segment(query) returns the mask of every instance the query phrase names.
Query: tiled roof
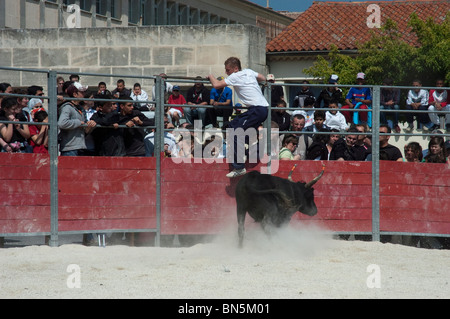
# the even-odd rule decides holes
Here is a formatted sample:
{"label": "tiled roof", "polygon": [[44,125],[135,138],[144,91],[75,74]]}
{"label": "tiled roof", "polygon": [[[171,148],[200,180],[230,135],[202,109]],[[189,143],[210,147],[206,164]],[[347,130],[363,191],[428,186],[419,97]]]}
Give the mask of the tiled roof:
{"label": "tiled roof", "polygon": [[348,50],[357,49],[357,42],[367,42],[370,38],[370,30],[380,31],[376,28],[369,28],[367,24],[368,17],[372,14],[372,10],[367,13],[369,4],[375,4],[379,6],[381,14],[381,26],[389,18],[397,23],[397,27],[407,42],[417,46],[417,39],[407,24],[412,13],[416,12],[421,20],[431,16],[438,24],[445,19],[445,15],[450,11],[450,0],[445,0],[416,0],[412,1],[387,1],[349,2],[324,2],[314,1],[311,7],[299,16],[294,22],[267,45],[267,52],[306,51],[329,51],[333,43],[341,50]]}

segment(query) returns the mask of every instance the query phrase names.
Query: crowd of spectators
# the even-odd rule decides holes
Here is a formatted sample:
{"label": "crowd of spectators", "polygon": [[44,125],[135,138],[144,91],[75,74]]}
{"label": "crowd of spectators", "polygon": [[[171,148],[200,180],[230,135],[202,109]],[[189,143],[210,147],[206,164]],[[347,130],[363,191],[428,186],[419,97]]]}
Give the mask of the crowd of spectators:
{"label": "crowd of spectators", "polygon": [[[328,86],[322,89],[316,98],[308,85],[309,81],[303,81],[300,89],[290,104],[295,110],[287,111],[284,95],[280,93],[272,94],[272,120],[277,123],[281,131],[288,131],[286,123],[290,121],[290,134],[281,135],[287,140],[280,140],[280,144],[283,149],[280,159],[345,160],[370,161],[372,157],[372,144],[370,132],[372,128],[371,112],[348,111],[352,109],[370,110],[372,102],[372,93],[369,87],[359,87],[365,85],[365,73],[358,73],[356,77],[356,87],[352,87],[345,96],[337,84],[339,77],[332,74],[328,80]],[[450,132],[450,113],[444,114],[433,111],[450,111],[450,99],[448,91],[440,88],[445,86],[443,80],[437,79],[436,88],[429,91],[421,89],[422,83],[415,79],[411,85],[415,88],[408,91],[405,103],[405,110],[428,110],[429,112],[412,113],[404,112],[407,125],[404,131],[409,134],[413,129],[414,116],[417,116],[417,129],[427,133],[435,134],[430,139],[428,148],[423,150],[419,143],[404,145],[404,155],[396,146],[389,144],[390,133],[402,133],[399,124],[400,114],[394,110],[400,110],[401,98],[400,89],[394,88],[392,79],[385,79],[380,93],[380,104],[381,110],[393,110],[388,112],[380,111],[380,160],[413,161],[436,163],[444,163],[450,160],[450,140],[445,141],[443,133]],[[305,132],[328,132],[328,134],[312,134],[306,135]],[[412,148],[415,154],[420,151],[421,157],[415,155],[412,160]],[[436,154],[425,157],[433,149]],[[291,140],[292,135],[296,136],[298,140]],[[321,108],[333,109],[325,112]],[[272,87],[272,93],[279,91]],[[346,132],[343,137],[338,132]],[[273,96],[280,99],[274,102]],[[274,75],[270,75],[270,79],[274,79]],[[440,130],[441,125],[446,128]],[[291,154],[286,153],[288,148]]]}
{"label": "crowd of spectators", "polygon": [[[155,86],[151,96],[136,82],[131,89],[127,89],[125,81],[120,79],[113,90],[109,91],[105,82],[100,82],[94,90],[82,85],[79,76],[73,74],[68,81],[58,76],[57,83],[58,144],[60,156],[154,156],[155,120],[151,113],[155,111]],[[271,95],[271,128],[279,131],[276,136],[277,143],[272,143],[272,157],[281,160],[312,160],[367,161],[372,160],[371,123],[368,112],[348,112],[352,108],[371,109],[372,95],[370,89],[351,88],[345,97],[337,85],[338,75],[331,75],[327,85],[316,98],[304,80],[300,90],[290,104],[293,108],[287,109],[288,103],[280,86],[273,84]],[[183,95],[180,87],[166,82],[164,90],[164,156],[169,157],[195,157],[196,144],[201,144],[201,156],[226,157],[226,145],[225,130],[228,122],[242,111],[233,102],[232,90],[227,87],[219,90],[206,88],[200,76],[197,80]],[[400,133],[399,114],[395,112],[380,113],[380,160],[413,162],[444,163],[450,160],[450,144],[438,129],[444,120],[446,131],[450,132],[450,114],[439,116],[434,111],[449,110],[449,93],[439,88],[444,86],[444,81],[436,80],[436,90],[427,91],[421,88],[421,82],[416,80],[412,83],[415,88],[408,92],[405,108],[413,110],[429,110],[431,113],[406,113],[407,133],[413,130],[414,116],[417,115],[417,128],[435,133],[429,140],[428,148],[424,150],[418,142],[409,142],[404,146],[403,157],[401,150],[389,143],[391,131]],[[0,83],[0,93],[34,96],[30,98],[22,96],[0,96],[0,151],[11,153],[48,153],[49,137],[48,114],[43,87],[35,85],[26,88],[13,88],[9,83]],[[384,88],[381,92],[381,109],[400,110],[400,92],[396,89]],[[201,129],[212,128],[217,130],[212,134],[200,134],[205,138],[199,138],[199,132],[195,130],[195,120],[201,120]],[[357,84],[364,85],[365,74],[357,73]],[[259,150],[259,146],[249,141],[248,150]],[[176,134],[177,128],[186,130],[189,136]],[[385,79],[384,86],[394,85],[390,79]],[[275,82],[275,76],[267,75],[268,81]],[[320,108],[332,109],[326,111]],[[262,86],[263,91],[268,87]],[[72,98],[80,100],[66,100]]]}
{"label": "crowd of spectators", "polygon": [[[100,82],[94,90],[82,85],[79,76],[74,74],[66,81],[61,77],[57,78],[58,106],[58,141],[60,156],[154,156],[155,115],[155,93],[154,86],[151,98],[138,82],[128,89],[124,80],[119,79],[115,88],[110,92],[105,82]],[[271,84],[272,128],[279,129],[278,150],[272,151],[272,156],[281,160],[349,160],[366,161],[372,158],[369,112],[349,112],[352,108],[371,109],[372,95],[370,88],[351,87],[346,97],[337,85],[338,75],[332,75],[328,80],[328,86],[323,88],[317,96],[310,90],[308,81],[303,81],[299,91],[290,103],[290,110],[281,86]],[[241,110],[234,107],[232,90],[227,87],[221,90],[209,89],[201,77],[197,77],[195,82],[183,95],[180,86],[165,82],[164,154],[171,157],[194,157],[195,143],[201,143],[204,150],[213,140],[215,146],[208,150],[208,154],[226,157],[225,129],[232,118],[239,115]],[[14,89],[9,83],[0,83],[0,93],[36,96],[36,98],[0,96],[1,101],[0,120],[11,123],[0,123],[0,141],[2,152],[48,153],[49,131],[47,102],[40,97],[44,95],[43,87],[34,85],[24,89]],[[443,120],[448,133],[450,129],[450,114],[440,116],[432,111],[448,110],[448,92],[439,88],[444,86],[444,81],[436,80],[436,89],[428,91],[421,88],[421,81],[415,80],[412,84],[415,89],[409,90],[406,101],[406,109],[429,110],[430,113],[404,114],[408,125],[405,131],[410,132],[413,128],[413,116],[417,115],[418,128],[437,133],[430,138],[428,149],[422,151],[419,143],[405,144],[404,153],[389,143],[389,135],[380,135],[380,159],[398,161],[418,161],[438,163],[447,162],[449,153],[449,141],[445,142],[438,129]],[[399,110],[400,98],[399,90],[385,87],[393,85],[392,80],[386,79],[381,94],[381,109]],[[195,120],[201,120],[202,128],[214,128],[221,133],[203,134],[208,138],[198,139],[196,133],[190,134],[192,141],[185,141],[173,131],[178,127],[193,132]],[[398,112],[380,112],[381,124],[379,128],[381,133],[400,132]],[[365,73],[357,73],[357,85],[365,85]],[[266,77],[269,82],[275,82],[275,76],[270,74]],[[69,97],[84,100],[65,100]],[[10,122],[26,122],[34,124],[14,123]],[[263,85],[263,92],[268,87]],[[320,108],[333,109],[325,111]],[[356,134],[339,134],[343,132]]]}

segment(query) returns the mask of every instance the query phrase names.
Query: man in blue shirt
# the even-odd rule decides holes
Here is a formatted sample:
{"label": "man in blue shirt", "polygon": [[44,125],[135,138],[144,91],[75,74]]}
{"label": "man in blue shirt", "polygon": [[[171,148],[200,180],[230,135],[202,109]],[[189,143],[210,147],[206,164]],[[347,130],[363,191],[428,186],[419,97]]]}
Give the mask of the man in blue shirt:
{"label": "man in blue shirt", "polygon": [[[344,111],[344,109],[354,109],[357,104],[361,102],[362,103],[359,107],[359,109],[368,109],[372,102],[372,98],[370,88],[364,87],[351,87],[346,97],[345,101],[346,105],[342,106],[341,112],[349,123],[353,123],[353,112]],[[359,112],[359,123],[368,123],[368,112]],[[361,72],[357,74],[357,85],[365,85],[365,74]]]}

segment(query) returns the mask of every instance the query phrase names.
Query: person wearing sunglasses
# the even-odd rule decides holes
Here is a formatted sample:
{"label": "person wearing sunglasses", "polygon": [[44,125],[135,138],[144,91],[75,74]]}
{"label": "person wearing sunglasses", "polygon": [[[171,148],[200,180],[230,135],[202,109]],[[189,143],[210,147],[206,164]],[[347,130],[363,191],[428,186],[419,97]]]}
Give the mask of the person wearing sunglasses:
{"label": "person wearing sunglasses", "polygon": [[[351,127],[348,131],[349,134],[346,135],[335,142],[331,151],[330,156],[330,160],[347,161],[364,161],[366,156],[365,155],[365,149],[357,144],[358,136],[358,131],[355,127]],[[356,134],[350,134],[354,132]]]}

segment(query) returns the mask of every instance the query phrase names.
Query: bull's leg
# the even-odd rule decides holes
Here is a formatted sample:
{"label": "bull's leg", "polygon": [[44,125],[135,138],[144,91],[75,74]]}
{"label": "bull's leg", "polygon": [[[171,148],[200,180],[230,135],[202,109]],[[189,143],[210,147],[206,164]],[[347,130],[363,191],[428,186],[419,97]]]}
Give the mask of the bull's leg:
{"label": "bull's leg", "polygon": [[261,222],[261,227],[262,229],[269,239],[271,238],[272,228],[273,227],[272,222],[269,217],[268,218],[266,214],[265,216]]}
{"label": "bull's leg", "polygon": [[242,248],[243,246],[243,242],[245,229],[244,229],[246,210],[243,208],[238,206],[237,209],[238,230],[239,244],[239,248]]}

